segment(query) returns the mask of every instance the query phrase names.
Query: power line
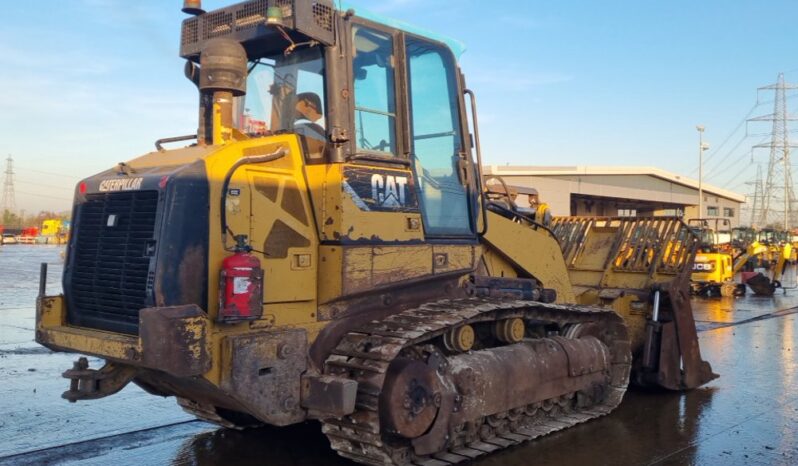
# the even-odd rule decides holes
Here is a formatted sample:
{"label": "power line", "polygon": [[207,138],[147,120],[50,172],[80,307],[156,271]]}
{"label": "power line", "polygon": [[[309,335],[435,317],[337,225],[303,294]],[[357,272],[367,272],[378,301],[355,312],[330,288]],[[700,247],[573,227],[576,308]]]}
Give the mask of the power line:
{"label": "power line", "polygon": [[[718,147],[709,154],[704,162],[707,163],[711,162],[714,156],[718,154],[729,141],[746,123],[750,117],[754,112],[761,104],[757,103],[748,111],[746,115],[729,135],[725,139]],[[741,140],[736,147],[726,153],[726,157],[736,150],[742,142]],[[697,174],[700,168],[696,167],[693,171],[693,174]],[[743,141],[747,136],[747,135],[743,137]]]}
{"label": "power line", "polygon": [[27,185],[45,188],[52,189],[58,189],[70,191],[74,191],[74,188],[72,187],[53,185],[32,182],[17,180],[14,182]]}
{"label": "power line", "polygon": [[[751,149],[741,153],[733,162],[729,163],[723,163],[728,160],[725,159],[712,170],[708,171],[710,172],[709,178],[719,175],[728,170],[747,158],[750,157],[752,164],[753,162],[753,155]],[[744,138],[736,145],[733,151],[737,149],[747,138]],[[758,144],[764,143],[767,139],[761,139]],[[731,152],[728,154],[731,155]]]}
{"label": "power line", "polygon": [[[738,149],[747,138],[744,137],[728,153],[723,159],[719,160],[718,164],[711,168],[706,170],[706,174],[704,176],[707,178],[711,178],[715,176],[719,171],[723,171],[727,170],[730,165],[728,162],[728,158],[732,155],[732,153]],[[744,157],[750,153],[746,151],[743,155],[734,161],[731,165],[738,163]]]}
{"label": "power line", "polygon": [[762,197],[763,188],[762,183],[762,169],[761,164],[757,164],[756,180],[752,183],[750,182],[746,184],[753,184],[754,188],[753,201],[750,209],[751,219],[750,223],[752,227],[755,225],[758,218],[757,214],[758,214],[757,210],[760,206],[762,201],[761,197]]}
{"label": "power line", "polygon": [[[771,142],[764,144],[756,144],[753,148],[768,148],[770,152],[768,168],[763,191],[761,210],[756,221],[760,225],[765,225],[782,219],[785,230],[789,228],[794,219],[791,218],[795,201],[790,160],[790,151],[793,146],[790,142],[788,122],[796,119],[788,114],[786,94],[787,90],[798,89],[798,85],[786,83],[784,79],[784,73],[779,73],[777,83],[762,87],[757,90],[758,95],[763,90],[775,92],[773,114],[753,118],[748,121],[760,122],[767,121],[772,122]],[[776,208],[771,207],[771,201],[777,199],[780,189],[783,189],[783,219],[776,215]],[[778,181],[783,175],[783,186],[777,186]]]}
{"label": "power line", "polygon": [[38,197],[54,199],[67,201],[71,201],[73,197],[55,196],[47,195],[43,194],[26,192],[22,191],[17,191],[21,194],[25,194],[25,195]]}
{"label": "power line", "polygon": [[[742,188],[747,185],[748,185],[749,181],[743,180],[733,185],[725,187],[727,189],[732,191],[736,191],[738,188]],[[746,167],[746,169],[748,168],[750,167]]]}
{"label": "power line", "polygon": [[63,178],[78,180],[80,177],[72,175],[66,175],[62,173],[57,173],[22,167],[23,168],[17,167],[17,169],[26,172],[30,172],[47,175],[56,176]]}
{"label": "power line", "polygon": [[[738,131],[748,122],[750,117],[758,107],[766,104],[775,103],[775,100],[758,100],[733,130],[729,134],[720,145],[715,148],[707,157],[704,162],[705,165],[711,163],[715,156],[721,153],[721,151]],[[719,159],[714,167],[709,168],[705,177],[710,178],[716,175],[719,169],[727,169],[726,160],[734,152],[750,137],[771,136],[771,133],[753,134],[749,134],[746,129],[746,132],[733,148],[727,151],[724,156]],[[798,93],[793,95],[785,96],[785,99],[790,99],[798,97]],[[692,172],[695,176],[698,172],[698,166]],[[798,133],[798,130],[790,130],[789,133]]]}
{"label": "power line", "polygon": [[753,165],[754,161],[752,161],[744,166],[743,165],[743,170],[740,171],[734,176],[726,182],[723,186],[728,188],[730,183],[731,183],[741,176],[749,170],[751,165]]}

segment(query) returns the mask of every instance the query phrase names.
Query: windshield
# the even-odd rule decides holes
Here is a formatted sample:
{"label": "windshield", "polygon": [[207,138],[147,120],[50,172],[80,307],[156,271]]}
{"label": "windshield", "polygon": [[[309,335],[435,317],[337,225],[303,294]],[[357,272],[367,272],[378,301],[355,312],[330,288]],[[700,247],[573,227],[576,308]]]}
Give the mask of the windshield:
{"label": "windshield", "polygon": [[775,232],[770,230],[764,231],[764,230],[759,233],[758,238],[760,242],[764,242],[769,243],[773,241],[775,236]]}
{"label": "windshield", "polygon": [[250,136],[263,136],[277,133],[294,132],[304,137],[307,149],[307,143],[323,144],[326,139],[326,109],[324,73],[324,64],[321,47],[312,47],[298,50],[288,55],[281,53],[261,58],[250,63],[246,95],[235,99],[236,128]]}
{"label": "windshield", "polygon": [[702,229],[698,234],[700,242],[705,245],[715,245],[714,231],[706,229]]}
{"label": "windshield", "polygon": [[741,243],[745,243],[749,242],[753,239],[754,235],[753,231],[746,229],[734,229],[732,232],[732,241]]}

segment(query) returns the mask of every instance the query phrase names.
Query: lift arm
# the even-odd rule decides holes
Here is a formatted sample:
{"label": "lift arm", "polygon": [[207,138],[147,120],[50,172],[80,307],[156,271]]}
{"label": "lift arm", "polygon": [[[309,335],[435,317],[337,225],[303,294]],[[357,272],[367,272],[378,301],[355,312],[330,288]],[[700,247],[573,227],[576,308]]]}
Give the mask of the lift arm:
{"label": "lift arm", "polygon": [[780,248],[776,266],[773,273],[773,281],[780,283],[782,278],[785,266],[791,255],[792,250],[792,246],[788,243]]}
{"label": "lift arm", "polygon": [[[768,247],[754,240],[746,249],[746,251],[735,258],[733,266],[733,274],[740,272],[748,261],[750,259],[764,254],[768,252]],[[789,252],[787,254],[789,257]]]}

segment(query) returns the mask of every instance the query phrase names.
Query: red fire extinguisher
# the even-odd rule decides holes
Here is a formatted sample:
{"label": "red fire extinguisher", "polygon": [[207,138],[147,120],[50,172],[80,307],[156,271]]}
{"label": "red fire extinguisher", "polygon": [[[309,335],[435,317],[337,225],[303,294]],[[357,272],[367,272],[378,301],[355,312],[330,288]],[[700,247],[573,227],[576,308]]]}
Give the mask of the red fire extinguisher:
{"label": "red fire extinguisher", "polygon": [[263,271],[259,259],[250,253],[252,249],[247,242],[247,235],[235,236],[236,244],[233,255],[228,257],[223,260],[220,276],[219,296],[220,300],[217,321],[225,323],[258,319],[262,316],[263,290]]}

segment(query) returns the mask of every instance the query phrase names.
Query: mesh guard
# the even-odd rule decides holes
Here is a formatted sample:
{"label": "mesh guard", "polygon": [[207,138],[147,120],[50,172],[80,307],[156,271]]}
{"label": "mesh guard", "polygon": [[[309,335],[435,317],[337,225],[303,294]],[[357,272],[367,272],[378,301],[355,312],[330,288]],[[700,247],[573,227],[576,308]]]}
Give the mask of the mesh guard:
{"label": "mesh guard", "polygon": [[181,33],[181,57],[196,61],[206,41],[214,38],[227,37],[242,43],[249,50],[246,44],[276,34],[276,29],[266,23],[268,7],[275,7],[281,10],[283,19],[280,24],[292,35],[297,33],[326,45],[332,45],[335,41],[334,25],[335,17],[335,8],[330,0],[250,0],[184,20]]}

